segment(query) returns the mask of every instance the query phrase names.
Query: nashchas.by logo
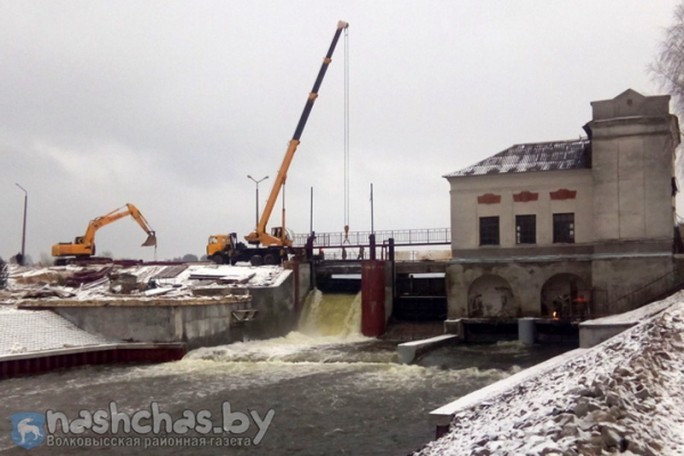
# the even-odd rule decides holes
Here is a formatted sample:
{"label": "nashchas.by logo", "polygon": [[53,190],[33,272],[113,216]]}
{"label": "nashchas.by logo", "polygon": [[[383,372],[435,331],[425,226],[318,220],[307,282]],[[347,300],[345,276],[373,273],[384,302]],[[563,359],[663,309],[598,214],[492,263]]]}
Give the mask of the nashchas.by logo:
{"label": "nashchas.by logo", "polygon": [[202,409],[197,411],[186,409],[176,416],[162,410],[157,402],[152,402],[149,407],[131,412],[123,412],[115,402],[110,402],[107,408],[92,410],[80,410],[72,417],[62,411],[49,410],[44,413],[26,412],[12,414],[12,439],[15,444],[29,450],[44,443],[48,446],[80,446],[89,444],[93,446],[160,446],[167,445],[180,446],[247,446],[258,445],[264,437],[276,413],[272,408],[262,415],[257,410],[236,411],[231,408],[230,402],[224,401],[221,405],[221,411],[217,416],[213,416],[211,410]]}

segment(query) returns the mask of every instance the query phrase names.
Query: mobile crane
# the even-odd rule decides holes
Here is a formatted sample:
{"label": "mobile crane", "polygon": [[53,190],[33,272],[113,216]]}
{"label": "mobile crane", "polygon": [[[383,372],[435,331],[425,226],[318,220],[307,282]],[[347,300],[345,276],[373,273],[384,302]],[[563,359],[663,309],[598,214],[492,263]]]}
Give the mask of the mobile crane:
{"label": "mobile crane", "polygon": [[332,60],[332,56],[342,31],[348,28],[349,24],[343,21],[339,21],[330,46],[321,66],[313,87],[307,98],[306,102],[293,136],[290,141],[277,175],[273,182],[273,186],[255,230],[244,238],[250,246],[238,241],[236,233],[231,233],[227,235],[210,235],[207,247],[207,257],[217,263],[229,263],[233,264],[237,261],[250,261],[253,265],[268,264],[277,264],[292,246],[292,240],[286,228],[285,208],[282,209],[282,226],[272,228],[270,234],[266,232],[266,228],[281,189],[284,185],[287,177],[287,173],[298,146],[305,126],[318,94],[319,89],[329,65]]}
{"label": "mobile crane", "polygon": [[147,239],[143,242],[142,246],[157,246],[156,233],[150,227],[148,223],[139,210],[132,204],[128,204],[109,213],[91,220],[88,225],[84,235],[76,237],[74,242],[60,243],[52,245],[52,256],[57,258],[56,264],[64,264],[71,258],[82,259],[87,258],[95,254],[96,250],[95,243],[95,235],[98,229],[127,216],[131,216],[148,235]]}

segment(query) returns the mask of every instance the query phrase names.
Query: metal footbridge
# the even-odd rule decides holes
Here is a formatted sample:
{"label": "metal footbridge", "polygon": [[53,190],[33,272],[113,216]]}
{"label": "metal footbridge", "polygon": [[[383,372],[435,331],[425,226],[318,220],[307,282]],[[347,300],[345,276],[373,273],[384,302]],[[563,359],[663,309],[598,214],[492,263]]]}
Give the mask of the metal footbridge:
{"label": "metal footbridge", "polygon": [[[317,249],[360,247],[370,246],[370,235],[375,234],[375,244],[379,246],[386,245],[392,238],[396,247],[411,246],[449,245],[451,241],[451,228],[432,228],[430,229],[415,229],[368,231],[330,232],[316,232],[313,247]],[[305,247],[310,234],[294,234],[293,243],[295,247]]]}

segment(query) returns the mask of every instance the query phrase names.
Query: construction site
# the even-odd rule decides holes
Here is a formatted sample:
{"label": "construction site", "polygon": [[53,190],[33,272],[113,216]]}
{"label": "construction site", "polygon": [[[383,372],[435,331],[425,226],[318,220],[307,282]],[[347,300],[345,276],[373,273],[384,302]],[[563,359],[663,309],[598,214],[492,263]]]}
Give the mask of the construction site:
{"label": "construction site", "polygon": [[[315,290],[356,294],[363,290],[363,318],[361,331],[365,336],[376,337],[385,335],[391,315],[420,324],[399,326],[393,337],[406,340],[442,332],[441,321],[446,318],[445,263],[430,258],[425,262],[410,262],[400,267],[395,261],[395,249],[404,246],[416,248],[449,245],[448,229],[352,232],[347,225],[342,233],[311,233],[297,237],[285,225],[285,207],[283,203],[280,226],[268,229],[275,206],[284,189],[288,172],[338,42],[348,28],[348,23],[340,21],[309,94],[262,211],[257,210],[256,229],[241,240],[235,232],[208,235],[205,262],[194,263],[118,260],[98,255],[95,238],[100,229],[130,217],[147,236],[140,246],[157,249],[157,233],[138,207],[131,203],[92,219],[83,233],[70,242],[55,243],[50,250],[55,264],[38,268],[25,266],[25,232],[21,252],[14,257],[10,269],[5,264],[2,297],[6,311],[2,316],[15,331],[5,332],[3,377],[40,372],[58,367],[104,362],[173,360],[196,347],[220,345],[251,338],[280,337],[295,329],[305,300]],[[36,327],[27,321],[32,315],[42,321],[49,318],[60,331],[53,337],[40,338],[38,346],[29,341],[31,333],[21,335],[21,326],[11,321],[25,321],[25,327]],[[395,303],[395,291],[402,297]]]}
{"label": "construction site", "polygon": [[[28,264],[26,249],[26,198],[24,202],[22,248],[9,262],[0,261],[0,386],[13,412],[24,407],[22,387],[31,391],[32,407],[63,411],[64,419],[107,406],[129,411],[163,404],[172,416],[186,416],[190,405],[232,417],[239,406],[249,411],[239,433],[231,422],[212,429],[215,434],[242,438],[271,454],[321,454],[338,447],[348,454],[388,454],[384,441],[403,454],[508,454],[506,448],[531,454],[605,454],[619,450],[648,455],[684,445],[681,432],[642,430],[638,422],[656,410],[654,421],[682,401],[669,395],[681,375],[681,291],[684,287],[684,227],[676,217],[677,182],[674,161],[681,134],[677,116],[670,112],[670,95],[647,96],[629,88],[611,98],[591,102],[591,115],[579,139],[515,144],[472,165],[440,176],[449,184],[450,227],[375,230],[373,219],[373,188],[370,184],[371,229],[357,232],[349,226],[348,122],[345,129],[344,228],[338,232],[314,231],[312,187],[309,232],[293,233],[290,222],[305,215],[286,213],[285,185],[310,116],[339,41],[347,42],[349,23],[339,20],[261,211],[258,179],[246,176],[256,184],[256,217],[253,231],[207,234],[202,257],[188,262],[113,258],[95,247],[98,232],[130,217],[145,234],[141,247],[155,250],[165,235],[133,202],[90,219],[72,240],[53,243],[50,264]],[[0,453],[26,448],[43,443],[33,429],[13,422],[0,424]],[[66,426],[54,434],[68,439],[93,427]],[[643,351],[664,371],[662,379],[639,359]],[[135,450],[147,454],[167,454],[162,446]],[[81,215],[69,214],[75,226],[82,226]],[[216,450],[210,444],[197,455]],[[190,428],[198,435],[199,418]]]}

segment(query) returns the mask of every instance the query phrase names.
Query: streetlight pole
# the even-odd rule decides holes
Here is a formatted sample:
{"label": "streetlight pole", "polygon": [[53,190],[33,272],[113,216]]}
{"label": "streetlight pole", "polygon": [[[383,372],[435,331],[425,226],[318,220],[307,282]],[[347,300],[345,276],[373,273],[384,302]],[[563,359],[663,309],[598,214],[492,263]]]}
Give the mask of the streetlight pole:
{"label": "streetlight pole", "polygon": [[255,182],[256,186],[256,223],[255,225],[258,230],[259,216],[259,183],[260,183],[265,180],[268,179],[269,175],[257,180],[250,175],[247,175],[248,178],[254,182]]}
{"label": "streetlight pole", "polygon": [[371,233],[374,234],[374,202],[373,187],[373,183],[370,183],[370,200],[371,220]]}
{"label": "streetlight pole", "polygon": [[17,187],[21,189],[24,193],[24,202],[23,215],[22,236],[21,255],[21,259],[20,263],[23,267],[25,260],[25,245],[26,233],[27,211],[27,202],[28,194],[26,190],[19,183],[15,183]]}

